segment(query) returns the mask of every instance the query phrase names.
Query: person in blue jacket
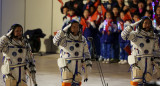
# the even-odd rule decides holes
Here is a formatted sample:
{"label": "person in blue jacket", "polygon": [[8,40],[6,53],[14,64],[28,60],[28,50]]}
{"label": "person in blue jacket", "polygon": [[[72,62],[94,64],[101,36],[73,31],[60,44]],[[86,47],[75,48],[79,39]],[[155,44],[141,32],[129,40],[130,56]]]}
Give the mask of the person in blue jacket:
{"label": "person in blue jacket", "polygon": [[102,34],[101,39],[100,37],[101,45],[101,50],[100,59],[99,60],[103,58],[104,59],[103,63],[109,63],[109,61],[111,58],[111,45],[113,37],[112,35],[113,29],[113,21],[111,16],[112,16],[110,11],[106,12],[105,18],[106,17],[103,23],[101,23],[100,27],[99,25],[99,30]]}

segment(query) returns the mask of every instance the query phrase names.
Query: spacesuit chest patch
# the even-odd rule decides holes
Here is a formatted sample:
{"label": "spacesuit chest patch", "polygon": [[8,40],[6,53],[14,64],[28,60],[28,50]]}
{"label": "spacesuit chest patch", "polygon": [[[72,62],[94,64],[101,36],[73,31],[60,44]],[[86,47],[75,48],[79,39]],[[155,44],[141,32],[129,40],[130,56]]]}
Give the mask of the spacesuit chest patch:
{"label": "spacesuit chest patch", "polygon": [[146,43],[150,43],[150,40],[148,39],[146,39]]}
{"label": "spacesuit chest patch", "polygon": [[17,56],[17,52],[12,52],[12,54],[14,57]]}
{"label": "spacesuit chest patch", "polygon": [[20,56],[17,60],[18,62],[22,62],[22,58]]}
{"label": "spacesuit chest patch", "polygon": [[150,52],[148,50],[144,50],[144,53],[147,54]]}
{"label": "spacesuit chest patch", "polygon": [[74,50],[74,46],[70,46],[70,50],[73,51]]}
{"label": "spacesuit chest patch", "polygon": [[17,51],[20,53],[23,53],[23,50],[21,48]]}
{"label": "spacesuit chest patch", "polygon": [[144,43],[140,43],[139,47],[140,46],[142,49],[144,47]]}

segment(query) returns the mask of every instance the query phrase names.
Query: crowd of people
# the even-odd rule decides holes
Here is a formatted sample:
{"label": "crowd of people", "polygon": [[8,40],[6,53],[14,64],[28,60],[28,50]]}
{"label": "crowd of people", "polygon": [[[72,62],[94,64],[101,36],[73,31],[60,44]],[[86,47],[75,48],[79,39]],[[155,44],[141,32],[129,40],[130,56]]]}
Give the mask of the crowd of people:
{"label": "crowd of people", "polygon": [[[120,35],[126,26],[132,23],[134,23],[140,20],[143,16],[147,16],[153,21],[153,25],[158,29],[159,29],[160,22],[160,4],[158,0],[133,0],[126,2],[123,0],[110,0],[103,2],[105,1],[97,0],[87,0],[85,4],[84,5],[83,0],[71,0],[63,4],[62,0],[58,0],[62,3],[61,10],[62,14],[64,14],[63,21],[63,25],[62,29],[67,25],[69,24],[71,20],[77,20],[82,26],[82,33],[87,40],[88,45],[90,50],[91,44],[91,42],[86,38],[91,37],[92,37],[96,48],[96,52],[99,57],[100,62],[101,61],[103,60],[103,63],[108,63],[117,62],[120,64],[126,64],[127,62],[128,54],[125,50],[130,44],[131,43],[127,40],[123,40]],[[133,29],[136,30],[136,27]]]}

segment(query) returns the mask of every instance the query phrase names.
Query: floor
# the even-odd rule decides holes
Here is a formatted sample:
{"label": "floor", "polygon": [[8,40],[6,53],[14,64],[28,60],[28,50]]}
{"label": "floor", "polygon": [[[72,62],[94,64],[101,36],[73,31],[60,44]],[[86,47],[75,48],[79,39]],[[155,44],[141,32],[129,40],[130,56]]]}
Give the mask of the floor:
{"label": "floor", "polygon": [[[61,86],[60,73],[57,64],[57,59],[59,56],[59,54],[50,54],[52,55],[36,56],[35,56],[37,71],[37,80],[38,86]],[[124,65],[119,65],[118,63],[106,64],[102,64],[101,62],[101,65],[102,69],[106,84],[108,83],[108,86],[130,86],[130,72],[128,72],[129,68],[129,66],[128,64]],[[89,79],[87,83],[82,82],[82,86],[103,86],[101,80],[98,69],[97,62],[93,61],[93,67],[91,73],[89,75]],[[1,71],[0,73],[0,86],[4,86],[3,83]],[[1,66],[1,61],[0,64]]]}

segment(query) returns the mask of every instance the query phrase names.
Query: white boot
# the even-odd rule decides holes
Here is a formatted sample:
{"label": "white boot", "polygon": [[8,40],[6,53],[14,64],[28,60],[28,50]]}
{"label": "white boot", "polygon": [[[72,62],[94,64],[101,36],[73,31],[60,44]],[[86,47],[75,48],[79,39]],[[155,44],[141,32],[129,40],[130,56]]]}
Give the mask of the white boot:
{"label": "white boot", "polygon": [[108,63],[106,64],[110,63],[109,59],[107,59],[105,63]]}
{"label": "white boot", "polygon": [[120,64],[127,64],[128,63],[127,60],[125,60]]}
{"label": "white boot", "polygon": [[103,57],[101,56],[100,55],[99,61],[103,61]]}
{"label": "white boot", "polygon": [[121,60],[117,63],[120,64],[124,61],[122,60]]}
{"label": "white boot", "polygon": [[106,63],[107,59],[103,59],[105,60],[101,63]]}

